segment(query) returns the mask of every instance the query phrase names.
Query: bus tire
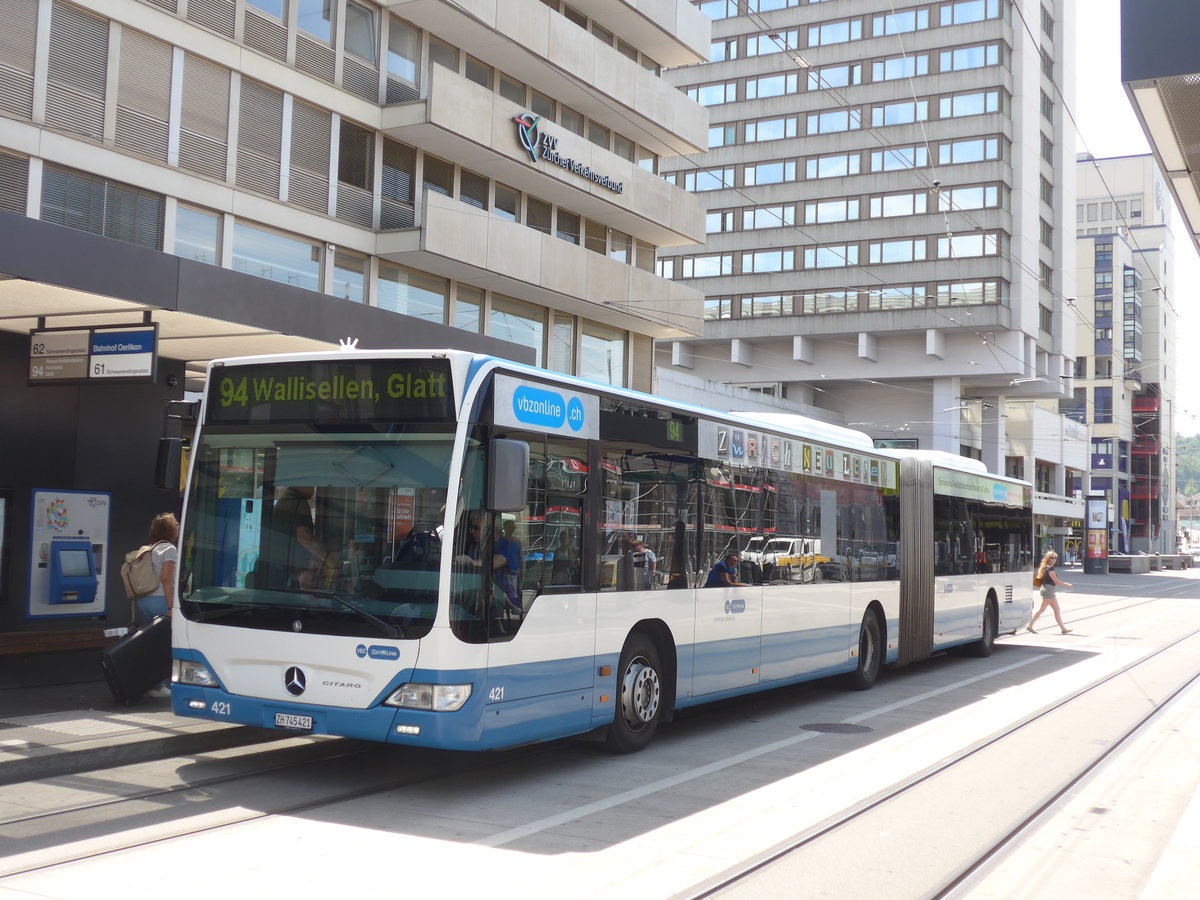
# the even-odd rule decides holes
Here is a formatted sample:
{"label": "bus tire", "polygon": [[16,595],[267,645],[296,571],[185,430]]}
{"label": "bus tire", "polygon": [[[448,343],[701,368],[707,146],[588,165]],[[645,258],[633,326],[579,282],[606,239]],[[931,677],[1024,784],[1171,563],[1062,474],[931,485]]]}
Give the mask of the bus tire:
{"label": "bus tire", "polygon": [[861,623],[858,644],[857,664],[855,670],[849,675],[849,686],[855,690],[868,690],[875,684],[881,671],[883,658],[883,634],[879,618],[874,610],[868,609]]}
{"label": "bus tire", "polygon": [[982,627],[982,632],[980,640],[968,645],[968,652],[975,657],[982,658],[990,656],[993,651],[998,631],[998,612],[994,598],[989,596],[985,605]]}
{"label": "bus tire", "polygon": [[630,753],[642,750],[649,744],[663,716],[663,693],[661,681],[662,668],[657,647],[648,636],[640,632],[634,632],[628,638],[622,651],[617,672],[616,707],[613,723],[609,727],[606,739],[607,747],[614,753]]}

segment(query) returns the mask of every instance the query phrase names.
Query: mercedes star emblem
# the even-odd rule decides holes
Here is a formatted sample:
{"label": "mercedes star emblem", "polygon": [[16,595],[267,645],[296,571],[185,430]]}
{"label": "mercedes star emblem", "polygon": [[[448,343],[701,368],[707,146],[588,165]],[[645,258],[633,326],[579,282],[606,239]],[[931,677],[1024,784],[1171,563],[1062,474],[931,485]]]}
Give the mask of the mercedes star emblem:
{"label": "mercedes star emblem", "polygon": [[299,696],[306,690],[306,677],[302,670],[296,666],[292,666],[285,671],[284,681],[284,685],[287,691],[294,696]]}

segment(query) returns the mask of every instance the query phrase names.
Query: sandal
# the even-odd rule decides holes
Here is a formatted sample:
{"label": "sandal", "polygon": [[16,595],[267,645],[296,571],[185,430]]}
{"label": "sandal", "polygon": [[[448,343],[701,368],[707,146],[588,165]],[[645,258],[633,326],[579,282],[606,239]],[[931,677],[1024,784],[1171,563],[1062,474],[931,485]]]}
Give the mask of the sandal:
{"label": "sandal", "polygon": [[1027,625],[1026,630],[1030,633],[1035,634],[1037,633],[1035,629],[1031,625]]}

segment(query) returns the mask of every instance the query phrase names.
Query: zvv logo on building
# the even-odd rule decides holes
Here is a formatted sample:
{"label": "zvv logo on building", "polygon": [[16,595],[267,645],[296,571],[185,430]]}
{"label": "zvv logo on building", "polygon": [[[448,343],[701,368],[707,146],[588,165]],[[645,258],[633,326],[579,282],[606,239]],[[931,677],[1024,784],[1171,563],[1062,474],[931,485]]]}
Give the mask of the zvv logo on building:
{"label": "zvv logo on building", "polygon": [[527,112],[513,119],[517,126],[517,134],[520,144],[530,155],[532,162],[537,163],[540,158],[594,183],[618,194],[624,193],[624,183],[616,182],[610,177],[593,171],[590,167],[562,154],[558,150],[558,138],[540,132],[539,124],[542,117]]}

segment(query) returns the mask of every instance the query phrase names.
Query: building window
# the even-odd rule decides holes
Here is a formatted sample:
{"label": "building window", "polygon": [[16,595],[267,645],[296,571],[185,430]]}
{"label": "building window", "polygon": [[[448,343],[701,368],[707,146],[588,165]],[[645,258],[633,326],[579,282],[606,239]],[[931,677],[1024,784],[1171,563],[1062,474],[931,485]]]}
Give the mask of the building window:
{"label": "building window", "polygon": [[744,172],[744,182],[746,186],[751,186],[786,183],[796,180],[796,163],[791,160],[753,165],[746,165]]}
{"label": "building window", "polygon": [[1053,332],[1053,310],[1043,305],[1039,305],[1039,326],[1041,331],[1052,334]]}
{"label": "building window", "polygon": [[927,29],[929,25],[929,11],[925,9],[921,9],[874,16],[872,26],[872,36],[889,36]]}
{"label": "building window", "polygon": [[709,127],[708,136],[708,148],[714,148],[724,146],[732,145],[736,143],[736,126],[733,124],[717,124]]}
{"label": "building window", "polygon": [[745,123],[745,142],[750,143],[778,140],[797,137],[797,119],[794,115]]}
{"label": "building window", "polygon": [[346,17],[346,27],[344,43],[345,50],[374,65],[377,59],[376,19],[374,10],[349,0],[347,0],[345,13]]}
{"label": "building window", "polygon": [[813,91],[845,87],[860,84],[862,80],[862,64],[846,64],[842,65],[828,66],[817,69],[808,69],[807,90]]}
{"label": "building window", "polygon": [[861,39],[861,20],[854,19],[845,21],[829,22],[814,26],[810,26],[808,30],[808,46],[812,47],[843,43],[854,40]]}
{"label": "building window", "polygon": [[1000,46],[996,44],[983,44],[942,51],[940,55],[940,72],[959,71],[998,65],[1000,60]]}
{"label": "building window", "polygon": [[584,244],[587,250],[603,255],[607,255],[607,228],[601,223],[589,219],[585,221]]}
{"label": "building window", "polygon": [[282,21],[285,17],[285,11],[284,0],[246,0],[247,5],[267,14]]}
{"label": "building window", "polygon": [[943,119],[959,117],[965,117],[997,112],[1000,108],[1000,95],[998,91],[981,91],[954,95],[955,96],[941,98],[939,105],[939,117]]}
{"label": "building window", "polygon": [[722,169],[694,170],[684,173],[684,186],[686,190],[693,192],[716,190],[732,187],[734,183],[734,168],[724,168]]}
{"label": "building window", "polygon": [[892,147],[885,151],[872,151],[871,156],[871,172],[904,170],[928,166],[928,152],[924,146],[910,146],[908,147]]}
{"label": "building window", "polygon": [[488,178],[461,168],[459,175],[459,200],[478,209],[486,210],[490,207],[488,203],[490,188]]}
{"label": "building window", "polygon": [[585,321],[582,327],[580,350],[580,376],[590,380],[623,388],[626,384],[625,367],[627,337],[625,332]]}
{"label": "building window", "polygon": [[369,191],[373,190],[374,156],[375,133],[346,121],[342,119],[339,138],[338,181]]}
{"label": "building window", "polygon": [[944,188],[938,192],[938,210],[944,212],[994,208],[1000,206],[1000,187],[995,185]]}
{"label": "building window", "polygon": [[907,193],[873,196],[870,200],[870,218],[898,217],[922,214],[927,211],[928,194],[925,192]]}
{"label": "building window", "polygon": [[957,258],[968,258],[997,255],[999,241],[997,233],[986,233],[984,234],[966,234],[954,235],[938,239],[938,255],[939,259]]}
{"label": "building window", "polygon": [[580,219],[578,215],[560,208],[557,210],[556,227],[555,235],[559,238],[577,246],[581,240]]}
{"label": "building window", "polygon": [[526,214],[525,225],[547,235],[553,234],[553,209],[550,203],[531,197],[526,197]]}
{"label": "building window", "polygon": [[163,196],[127,185],[74,170],[48,164],[44,167],[41,213],[42,220],[159,251],[163,250],[163,230],[165,203]]}
{"label": "building window", "polygon": [[999,138],[976,138],[943,143],[939,147],[939,164],[959,164],[1000,159],[1000,149]]}
{"label": "building window", "polygon": [[807,115],[807,135],[837,133],[861,128],[861,111],[856,108],[852,109],[831,110]]}
{"label": "building window", "polygon": [[454,168],[451,163],[436,157],[426,154],[423,161],[423,186],[427,190],[447,196],[453,196],[454,186]]}
{"label": "building window", "polygon": [[584,133],[584,118],[581,114],[570,108],[564,105],[560,105],[559,122],[565,129],[581,137]]}
{"label": "building window", "polygon": [[431,62],[447,68],[454,72],[458,72],[459,53],[458,49],[434,38],[430,37],[429,42],[429,57]]}
{"label": "building window", "polygon": [[1112,399],[1112,387],[1094,387],[1093,392],[1093,423],[1098,424],[1107,424],[1113,422]]}
{"label": "building window", "polygon": [[334,255],[334,265],[332,295],[347,300],[359,303],[366,303],[367,268],[369,259],[364,255],[339,250]]}
{"label": "building window", "polygon": [[220,216],[180,205],[176,211],[174,255],[213,265],[217,264],[220,241]]}
{"label": "building window", "polygon": [[[860,201],[856,199],[840,199],[838,200],[821,201],[805,204],[805,224],[820,224],[858,220]],[[792,206],[785,207],[790,215],[792,211]]]}
{"label": "building window", "polygon": [[465,77],[470,81],[490,90],[492,89],[493,81],[493,73],[491,67],[484,63],[472,57],[467,56],[465,64]]}
{"label": "building window", "polygon": [[873,264],[882,264],[908,262],[926,259],[926,241],[922,239],[905,239],[869,242],[869,262]]}
{"label": "building window", "polygon": [[891,126],[928,120],[928,101],[900,101],[893,103],[877,106],[872,109],[872,127]]}
{"label": "building window", "polygon": [[327,0],[297,0],[297,27],[302,31],[327,43],[332,43],[332,22],[333,10],[335,5]]}
{"label": "building window", "polygon": [[446,279],[386,263],[380,262],[379,270],[376,305],[387,310],[437,324],[444,324],[446,303],[449,283]]}
{"label": "building window", "polygon": [[903,79],[929,74],[929,54],[917,54],[895,57],[874,62],[872,68],[872,80],[876,82]]}
{"label": "building window", "polygon": [[806,161],[806,178],[811,179],[819,179],[859,174],[861,162],[861,156],[857,153],[849,153],[811,158]]}
{"label": "building window", "polygon": [[481,313],[483,302],[483,290],[459,283],[456,288],[455,297],[453,319],[452,323],[454,327],[476,333],[480,332]]}
{"label": "building window", "polygon": [[604,149],[609,149],[610,130],[596,122],[589,120],[587,137],[590,142]]}
{"label": "building window", "polygon": [[321,246],[311,242],[263,230],[240,222],[234,225],[233,246],[233,270],[312,291],[320,290]]}
{"label": "building window", "polygon": [[[795,224],[795,209],[792,204],[783,205],[767,206],[744,210],[742,216],[742,226],[744,230],[751,230],[791,226]],[[857,218],[857,208],[855,214]]]}
{"label": "building window", "polygon": [[804,249],[804,269],[835,268],[858,265],[859,249],[858,244],[842,244],[817,247],[809,247]]}
{"label": "building window", "polygon": [[495,214],[504,219],[515,222],[520,221],[520,192],[503,184],[496,183],[494,187],[494,200],[493,209]]}
{"label": "building window", "polygon": [[999,17],[999,0],[958,0],[941,7],[940,24],[944,26],[955,25],[981,21]]}
{"label": "building window", "polygon": [[573,317],[553,312],[549,338],[547,365],[550,370],[570,374],[574,374],[574,365],[575,349],[574,345],[575,331],[575,321]]}
{"label": "building window", "polygon": [[419,61],[420,33],[408,25],[393,17],[389,23],[388,46],[388,59],[387,64],[389,74],[403,79],[412,84],[416,83]]}
{"label": "building window", "polygon": [[542,366],[545,323],[545,313],[536,307],[502,295],[493,295],[489,319],[488,333],[492,336],[518,344],[535,350],[535,366]]}

